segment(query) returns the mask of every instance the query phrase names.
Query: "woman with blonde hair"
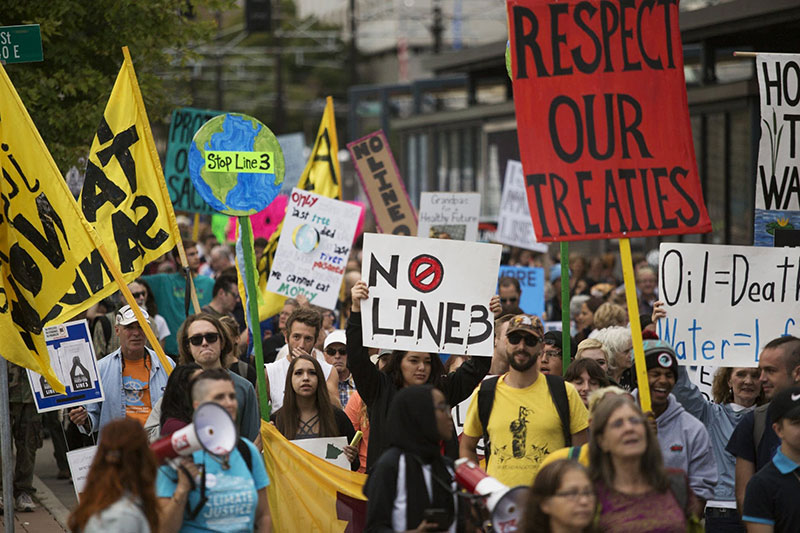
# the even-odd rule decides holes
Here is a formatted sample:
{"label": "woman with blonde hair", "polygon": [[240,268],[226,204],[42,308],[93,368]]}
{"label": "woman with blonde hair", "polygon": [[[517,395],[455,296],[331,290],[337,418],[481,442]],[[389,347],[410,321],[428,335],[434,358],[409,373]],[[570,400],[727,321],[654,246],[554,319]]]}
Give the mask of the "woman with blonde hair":
{"label": "woman with blonde hair", "polygon": [[150,450],[146,433],[137,421],[127,418],[121,418],[108,423],[103,430],[100,441],[86,480],[85,488],[81,495],[79,504],[68,518],[68,527],[72,533],[105,533],[109,531],[131,533],[147,533],[158,531],[159,522],[155,492],[155,484],[157,465],[155,458]]}
{"label": "woman with blonde hair", "polygon": [[594,315],[594,325],[595,329],[600,330],[612,326],[618,326],[625,327],[628,323],[628,315],[627,310],[623,307],[613,303],[607,302],[600,305]]}
{"label": "woman with blonde hair", "polygon": [[586,339],[578,344],[577,350],[575,356],[575,360],[583,358],[593,359],[607,374],[611,374],[613,367],[613,363],[610,352],[606,346],[597,339]]}

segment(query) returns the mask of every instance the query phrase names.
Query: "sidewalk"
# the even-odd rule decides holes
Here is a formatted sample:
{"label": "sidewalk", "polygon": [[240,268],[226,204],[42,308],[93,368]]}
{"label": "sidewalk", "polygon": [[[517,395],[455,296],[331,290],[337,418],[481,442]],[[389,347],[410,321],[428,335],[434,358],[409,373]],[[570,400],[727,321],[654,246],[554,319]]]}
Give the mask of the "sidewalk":
{"label": "sidewalk", "polygon": [[[69,512],[44,483],[36,476],[33,483],[36,490],[37,509],[33,512],[22,513],[18,512],[14,513],[16,532],[45,533],[67,532],[66,522]],[[5,517],[0,515],[0,532],[5,532]]]}

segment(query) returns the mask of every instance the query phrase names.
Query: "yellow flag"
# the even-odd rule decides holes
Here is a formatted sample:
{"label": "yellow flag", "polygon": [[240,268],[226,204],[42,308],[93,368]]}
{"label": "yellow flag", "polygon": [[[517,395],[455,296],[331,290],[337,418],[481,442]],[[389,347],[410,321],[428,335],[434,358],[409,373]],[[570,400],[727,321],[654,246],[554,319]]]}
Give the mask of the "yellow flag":
{"label": "yellow flag", "polygon": [[80,311],[67,314],[66,309],[86,299],[97,282],[103,278],[103,264],[99,253],[95,248],[92,229],[83,218],[75,201],[4,69],[0,66],[0,203],[4,207],[0,213],[0,336],[3,340],[0,355],[11,362],[30,369],[44,376],[55,391],[65,393],[64,389],[52,367],[41,332],[45,325],[62,322]]}
{"label": "yellow flag", "polygon": [[273,531],[287,531],[302,532],[307,531],[337,533],[362,531],[366,523],[366,499],[362,491],[367,475],[349,471],[323,460],[292,444],[271,424],[262,421],[261,432],[266,468],[270,481],[267,491],[273,527]]}
{"label": "yellow flag", "polygon": [[[123,48],[124,60],[91,147],[84,185],[78,201],[85,217],[96,229],[123,275],[124,280],[129,283],[139,276],[147,264],[170,251],[176,245],[177,225],[134,69],[127,48]],[[117,287],[106,273],[91,295],[89,305],[116,291]],[[83,301],[82,308],[88,307]]]}
{"label": "yellow flag", "polygon": [[[340,169],[338,158],[338,140],[336,129],[333,103],[333,99],[329,96],[326,100],[326,105],[315,142],[308,161],[297,187],[324,196],[341,200]],[[267,279],[271,268],[282,227],[282,220],[271,236],[262,257],[257,259],[258,265],[259,316],[262,321],[279,313],[287,297],[266,291]]]}

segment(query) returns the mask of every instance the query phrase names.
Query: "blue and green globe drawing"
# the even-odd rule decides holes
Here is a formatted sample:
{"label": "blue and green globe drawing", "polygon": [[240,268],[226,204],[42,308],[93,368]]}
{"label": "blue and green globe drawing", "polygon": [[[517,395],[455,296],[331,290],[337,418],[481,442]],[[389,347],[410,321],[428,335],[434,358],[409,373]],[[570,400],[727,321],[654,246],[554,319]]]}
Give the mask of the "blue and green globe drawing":
{"label": "blue and green globe drawing", "polygon": [[[219,212],[232,216],[241,216],[254,214],[266,208],[276,197],[281,187],[285,169],[283,154],[276,138],[272,131],[255,118],[242,114],[231,113],[217,116],[206,122],[194,135],[188,157],[189,173],[196,190],[209,205]],[[212,172],[206,168],[207,153],[213,151],[236,152],[268,152],[273,154],[269,172],[246,171]]]}

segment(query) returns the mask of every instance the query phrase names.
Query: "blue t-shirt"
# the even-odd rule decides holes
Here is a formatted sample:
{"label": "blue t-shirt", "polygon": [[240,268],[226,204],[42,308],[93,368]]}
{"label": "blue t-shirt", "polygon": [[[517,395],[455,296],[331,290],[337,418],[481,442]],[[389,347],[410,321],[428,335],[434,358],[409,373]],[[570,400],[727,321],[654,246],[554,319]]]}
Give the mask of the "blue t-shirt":
{"label": "blue t-shirt", "polygon": [[[257,491],[269,485],[269,480],[262,457],[254,445],[244,439],[251,452],[252,475],[238,450],[234,449],[229,458],[229,468],[225,470],[217,459],[203,451],[193,453],[193,461],[199,465],[206,464],[206,497],[209,499],[193,521],[188,519],[188,509],[194,509],[200,500],[200,491],[199,486],[189,493],[188,504],[185,510],[180,533],[205,532],[252,532],[254,528],[258,496]],[[156,493],[159,498],[172,498],[177,485],[178,474],[170,465],[164,465],[159,468],[156,483]]]}

